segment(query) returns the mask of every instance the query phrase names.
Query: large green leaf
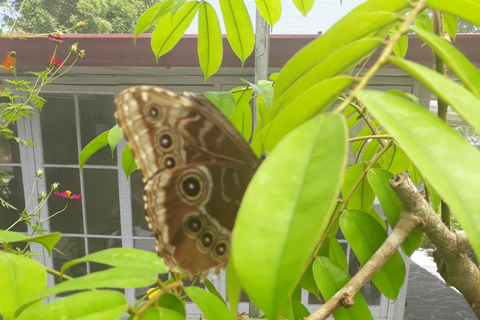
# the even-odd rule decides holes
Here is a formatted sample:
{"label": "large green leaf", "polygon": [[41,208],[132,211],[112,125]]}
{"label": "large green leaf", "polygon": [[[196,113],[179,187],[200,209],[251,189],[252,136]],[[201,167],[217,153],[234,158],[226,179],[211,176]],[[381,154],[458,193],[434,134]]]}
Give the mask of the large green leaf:
{"label": "large green leaf", "polygon": [[69,268],[80,263],[91,262],[95,262],[117,267],[129,267],[146,268],[154,271],[157,273],[167,273],[168,269],[163,260],[159,258],[157,254],[153,252],[148,252],[143,250],[127,248],[111,248],[109,249],[103,250],[80,258],[69,261],[62,266],[61,271],[63,273]]}
{"label": "large green leaf", "polygon": [[131,173],[137,169],[137,166],[130,148],[128,144],[127,144],[124,149],[122,153],[122,167],[127,178],[129,177]]}
{"label": "large green leaf", "polygon": [[319,239],[325,233],[332,215],[342,178],[346,157],[346,129],[344,118],[335,114],[324,114],[316,117],[289,133],[268,156],[257,171],[247,189],[238,214],[232,237],[232,249],[231,258],[243,287],[252,299],[267,315],[271,319],[276,319],[280,308],[287,299],[297,284],[311,257]]}
{"label": "large green leaf", "polygon": [[226,118],[230,119],[232,116],[235,110],[236,105],[234,97],[232,93],[230,92],[205,92],[205,97],[213,104],[224,114]]}
{"label": "large green leaf", "polygon": [[165,308],[159,307],[161,308],[153,308],[149,309],[142,315],[141,320],[185,320],[185,316],[183,316],[180,314],[172,310]]}
{"label": "large green leaf", "polygon": [[293,0],[293,2],[297,8],[302,14],[305,17],[313,6],[314,2],[314,0]]}
{"label": "large green leaf", "polygon": [[[369,212],[373,206],[375,195],[365,175],[364,176],[352,195],[347,204],[347,208],[352,209],[357,209]],[[356,183],[364,173],[367,163],[360,163],[351,167],[346,171],[345,176],[345,180],[342,186],[342,196],[345,200],[353,189]]]}
{"label": "large green leaf", "polygon": [[469,91],[470,91],[478,98],[480,98],[480,73],[477,69],[460,51],[447,41],[432,33],[424,30],[414,28],[413,31],[442,59],[457,76]]}
{"label": "large green leaf", "polygon": [[279,19],[281,15],[281,1],[279,0],[255,0],[256,6],[258,10],[267,23],[272,27],[274,26],[274,25]]}
{"label": "large green leaf", "polygon": [[394,174],[401,173],[405,172],[409,167],[411,163],[410,159],[406,156],[404,152],[398,146],[394,144],[393,146],[388,149],[385,153],[379,160],[379,162],[382,161],[382,166],[388,171]]}
{"label": "large green leaf", "polygon": [[230,319],[231,317],[230,311],[224,303],[223,301],[213,294],[201,288],[193,286],[185,288],[186,293],[198,307],[207,319]]}
{"label": "large green leaf", "polygon": [[29,320],[33,319],[44,320],[54,320],[58,319],[81,320],[87,319],[96,320],[115,320],[120,318],[126,311],[128,307],[128,302],[125,296],[119,292],[102,290],[103,291],[91,291],[78,293],[47,304],[36,307],[30,307],[25,310],[15,319],[22,320]]}
{"label": "large green leaf", "polygon": [[242,66],[247,58],[253,51],[255,43],[255,37],[250,17],[243,0],[219,0],[220,5],[225,25],[228,40],[232,49],[242,62]]}
{"label": "large green leaf", "polygon": [[[313,266],[315,279],[325,299],[328,300],[344,286],[351,278],[349,274],[339,265],[335,262],[325,257],[318,257]],[[352,319],[373,320],[373,318],[366,302],[360,292],[357,292],[354,297],[355,303],[353,307],[346,309],[342,307],[335,311],[333,315],[335,319]]]}
{"label": "large green leaf", "polygon": [[168,19],[168,15],[160,20],[152,34],[151,47],[157,59],[171,50],[179,41],[195,16],[200,6],[199,2],[193,1],[185,4],[172,19]]}
{"label": "large green leaf", "polygon": [[137,288],[149,286],[157,280],[157,272],[149,268],[120,267],[116,267],[83,276],[66,281],[64,281],[44,291],[41,295],[37,296],[37,299],[42,299],[51,295],[58,294],[64,292],[97,288]]}
{"label": "large green leaf", "polygon": [[289,299],[283,306],[281,310],[280,314],[283,319],[302,320],[307,318],[310,314],[308,310],[300,301],[293,299]]}
{"label": "large green leaf", "polygon": [[95,153],[99,150],[104,147],[108,144],[108,138],[110,130],[104,132],[95,138],[86,145],[81,152],[79,157],[80,169],[82,169],[87,160]]}
{"label": "large green leaf", "polygon": [[[281,139],[294,129],[320,113],[326,110],[342,91],[349,87],[353,82],[352,78],[343,76],[339,76],[324,81],[317,84],[305,92],[300,93],[290,104],[282,109],[273,107],[267,111],[267,116],[261,119],[254,132],[254,137],[251,146],[254,151],[259,155],[266,150],[271,151]],[[274,118],[276,121],[268,121]]]}
{"label": "large green leaf", "polygon": [[391,56],[388,60],[406,71],[419,80],[428,87],[442,99],[458,112],[477,132],[480,132],[480,99],[467,90],[446,77],[431,69],[420,64],[405,60],[399,59]]}
{"label": "large green leaf", "polygon": [[0,312],[6,320],[13,319],[15,310],[21,305],[29,301],[44,291],[47,285],[47,275],[43,266],[38,262],[26,257],[5,253],[0,251]]}
{"label": "large green leaf", "polygon": [[477,254],[480,254],[480,215],[477,210],[480,206],[480,183],[480,154],[478,150],[444,122],[427,111],[401,98],[395,97],[385,93],[364,90],[355,94],[361,101],[395,139],[426,179],[435,189],[455,213],[462,227],[466,232],[470,242]]}
{"label": "large green leaf", "polygon": [[145,32],[154,25],[161,19],[164,18],[167,13],[170,13],[172,5],[172,0],[163,0],[149,8],[149,9],[140,16],[135,27],[135,32],[134,41],[136,41],[137,37],[141,34]]}
{"label": "large green leaf", "polygon": [[[299,99],[306,99],[301,95],[306,95],[311,99],[312,92],[319,83],[325,80],[335,76],[341,75],[352,66],[354,66],[381,45],[383,39],[371,38],[364,38],[347,43],[338,48],[332,47],[330,43],[323,41],[325,34],[300,51],[289,61],[280,74],[275,86],[274,99],[274,109],[281,109],[286,108],[289,104],[297,102]],[[303,73],[292,79],[292,73],[296,73],[301,69],[305,69]],[[323,45],[320,49],[311,45],[320,41]],[[332,52],[323,52],[325,47],[331,47]],[[303,52],[308,49],[309,57],[304,56]],[[295,67],[295,72],[290,69]],[[321,52],[313,51],[314,50],[321,50]],[[284,82],[291,81],[288,83]]]}
{"label": "large green leaf", "polygon": [[480,0],[457,0],[453,2],[448,0],[427,0],[427,6],[436,9],[443,11],[452,15],[457,16],[463,19],[473,23],[480,26],[480,15],[478,14],[480,11]]}
{"label": "large green leaf", "polygon": [[[407,1],[401,0],[386,1],[382,0],[370,0],[358,6],[333,26],[323,35],[302,49],[287,63],[278,77],[275,88],[275,100],[286,94],[293,97],[318,82],[332,76],[332,74],[323,75],[323,69],[316,66],[323,65],[329,69],[337,69],[335,75],[347,69],[363,58],[369,50],[363,50],[359,52],[340,50],[361,39],[369,35],[376,36],[383,40],[391,26],[398,20],[398,14],[410,7]],[[349,63],[345,63],[334,58],[337,52],[342,52]],[[333,65],[327,66],[323,63],[328,57]],[[337,62],[340,67],[336,67]]]}
{"label": "large green leaf", "polygon": [[198,25],[198,53],[200,65],[205,77],[205,81],[218,70],[221,64],[223,55],[223,40],[219,21],[214,8],[207,2],[203,2],[200,6]]}
{"label": "large green leaf", "polygon": [[[402,204],[389,185],[389,181],[393,174],[380,168],[370,169],[367,175],[369,181],[382,207],[384,213],[390,225],[394,228],[399,220],[403,208]],[[419,247],[423,239],[423,232],[419,229],[414,229],[402,244],[401,247],[403,251],[407,256],[411,256]]]}
{"label": "large green leaf", "polygon": [[50,256],[52,250],[54,246],[59,240],[61,237],[61,233],[55,232],[38,236],[32,237],[27,236],[27,235],[9,231],[0,230],[0,242],[6,242],[10,243],[19,242],[34,242],[39,243],[47,249]]}
{"label": "large green leaf", "polygon": [[445,32],[452,37],[455,42],[456,35],[458,31],[458,18],[447,13],[443,13],[443,20]]}
{"label": "large green leaf", "polygon": [[[345,236],[361,264],[365,265],[387,238],[387,233],[377,221],[367,213],[357,210],[345,210],[340,218],[340,225],[342,232]],[[396,251],[370,279],[375,285],[384,295],[390,299],[395,300],[397,297],[403,284],[406,272],[406,268],[403,259],[398,251]]]}
{"label": "large green leaf", "polygon": [[115,148],[119,142],[120,142],[124,135],[123,136],[123,132],[117,123],[109,132],[108,137],[108,143],[110,147],[112,155],[113,158],[113,153]]}
{"label": "large green leaf", "polygon": [[235,100],[235,110],[230,120],[232,123],[242,135],[246,141],[249,141],[252,133],[252,111],[249,103],[252,95],[252,89],[246,90],[244,86],[231,90]]}

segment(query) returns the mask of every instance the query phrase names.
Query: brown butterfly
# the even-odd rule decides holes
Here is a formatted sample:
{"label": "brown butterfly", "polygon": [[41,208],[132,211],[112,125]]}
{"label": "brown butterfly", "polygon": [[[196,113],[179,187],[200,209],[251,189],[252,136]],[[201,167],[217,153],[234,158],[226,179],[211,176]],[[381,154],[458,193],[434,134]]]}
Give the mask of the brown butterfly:
{"label": "brown butterfly", "polygon": [[157,240],[157,250],[171,270],[176,266],[190,276],[200,273],[202,280],[213,267],[218,272],[226,266],[231,246],[231,233],[239,206],[246,188],[260,162],[247,143],[225,116],[205,98],[191,93],[178,94],[161,88],[150,86],[138,86],[124,90],[117,98],[115,115],[131,149],[136,162],[142,173],[143,180],[146,184],[144,197],[147,222]]}

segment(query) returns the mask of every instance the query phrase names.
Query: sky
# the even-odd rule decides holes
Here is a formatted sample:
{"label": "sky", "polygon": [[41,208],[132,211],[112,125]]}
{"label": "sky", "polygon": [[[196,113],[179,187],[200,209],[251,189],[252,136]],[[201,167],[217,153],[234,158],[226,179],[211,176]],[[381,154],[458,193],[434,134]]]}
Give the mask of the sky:
{"label": "sky", "polygon": [[[325,0],[316,0],[311,10],[306,17],[303,17],[291,0],[281,0],[282,4],[282,15],[280,19],[273,27],[272,34],[316,34],[320,31],[325,32],[336,22],[357,6],[367,0],[341,0]],[[255,0],[244,0],[248,11],[249,11],[252,23],[255,29]],[[186,34],[194,34],[198,33],[198,24],[196,16],[190,27],[187,29]],[[217,0],[210,0],[209,2],[215,9],[219,16],[219,20],[222,21],[220,8]],[[0,7],[0,25],[2,22],[3,8]],[[222,32],[225,33],[224,25],[221,21]],[[6,27],[2,32],[7,32]]]}
{"label": "sky", "polygon": [[[291,0],[282,0],[282,15],[280,19],[273,27],[271,34],[318,34],[319,31],[326,32],[330,27],[358,5],[367,0],[343,0],[341,4],[339,0],[316,0],[312,8],[305,18],[303,17]],[[249,11],[252,23],[255,29],[255,0],[244,0],[248,11]],[[198,33],[197,28],[198,28],[197,17],[187,30],[186,34],[194,34]],[[218,1],[208,1],[214,8],[218,15],[222,14],[221,13]],[[224,25],[221,22],[222,33],[225,33]],[[218,20],[222,21],[220,15]]]}

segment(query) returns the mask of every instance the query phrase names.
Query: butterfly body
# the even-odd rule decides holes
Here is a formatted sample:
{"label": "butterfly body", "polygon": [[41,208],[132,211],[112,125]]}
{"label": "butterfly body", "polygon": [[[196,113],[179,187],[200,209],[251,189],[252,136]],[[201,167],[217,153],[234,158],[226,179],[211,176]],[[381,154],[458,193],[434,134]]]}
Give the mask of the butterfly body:
{"label": "butterfly body", "polygon": [[226,266],[230,249],[230,237],[237,211],[246,188],[260,162],[243,138],[217,108],[204,98],[190,93],[180,95],[164,89],[150,86],[139,86],[124,90],[117,99],[115,114],[128,142],[138,166],[142,172],[142,179],[146,183],[144,196],[147,221],[157,241],[157,250],[170,268],[177,267],[191,276],[200,271],[203,278],[212,267],[218,270]]}

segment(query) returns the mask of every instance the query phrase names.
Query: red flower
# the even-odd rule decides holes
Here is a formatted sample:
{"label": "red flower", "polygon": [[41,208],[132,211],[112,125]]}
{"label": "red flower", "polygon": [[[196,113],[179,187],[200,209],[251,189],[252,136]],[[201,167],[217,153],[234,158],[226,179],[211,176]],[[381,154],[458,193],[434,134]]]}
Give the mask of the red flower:
{"label": "red flower", "polygon": [[60,193],[57,191],[54,192],[57,196],[70,199],[79,199],[81,196],[81,194],[75,195],[76,194],[71,194],[71,191],[67,190],[65,192],[61,193]]}
{"label": "red flower", "polygon": [[48,35],[48,39],[51,41],[58,43],[61,43],[65,41],[65,39],[60,32],[56,32],[56,33]]}
{"label": "red flower", "polygon": [[50,55],[49,62],[50,64],[54,64],[56,68],[59,68],[62,64],[62,62],[60,58],[54,57],[53,59]]}
{"label": "red flower", "polygon": [[12,51],[8,53],[7,57],[1,65],[1,68],[5,71],[10,72],[15,65],[16,61],[15,55],[16,57],[16,52]]}

